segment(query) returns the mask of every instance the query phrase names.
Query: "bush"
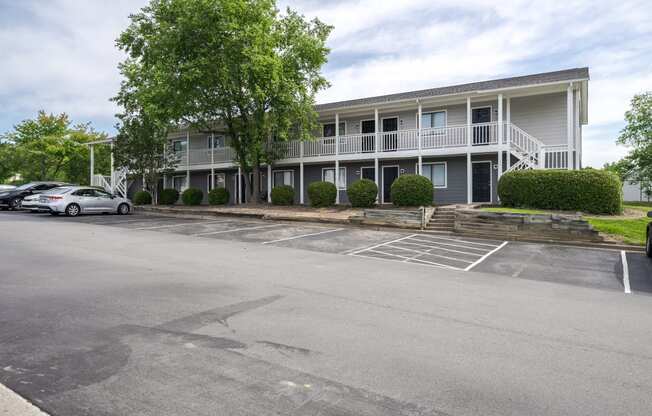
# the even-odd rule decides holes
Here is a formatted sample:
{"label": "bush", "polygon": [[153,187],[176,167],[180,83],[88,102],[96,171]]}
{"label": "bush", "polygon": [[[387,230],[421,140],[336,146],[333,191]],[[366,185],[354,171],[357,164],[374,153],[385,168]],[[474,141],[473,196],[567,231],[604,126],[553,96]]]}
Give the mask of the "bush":
{"label": "bush", "polygon": [[432,182],[424,176],[412,174],[407,174],[398,177],[393,183],[391,187],[391,199],[394,205],[399,206],[428,206],[432,205],[433,201],[434,188]]}
{"label": "bush", "polygon": [[308,194],[310,201],[311,206],[316,207],[324,207],[333,206],[335,203],[338,190],[333,183],[327,182],[319,181],[317,182],[312,182],[308,187]]}
{"label": "bush", "polygon": [[215,188],[208,193],[208,201],[210,205],[226,205],[229,201],[230,195],[228,190],[225,188],[218,187],[220,188]]}
{"label": "bush", "polygon": [[361,207],[366,208],[375,206],[376,198],[378,194],[378,188],[375,182],[368,179],[361,179],[356,181],[355,181],[348,187],[347,192],[348,198],[353,207]]}
{"label": "bush", "polygon": [[271,200],[272,204],[277,205],[292,205],[294,202],[294,188],[288,185],[281,185],[273,188],[271,192]]}
{"label": "bush", "polygon": [[498,194],[502,204],[506,206],[515,207],[579,211],[591,213],[617,214],[622,213],[622,185],[618,177],[613,173],[601,170],[586,169],[584,170],[526,170],[509,172],[501,176],[498,186]]}
{"label": "bush", "polygon": [[162,190],[159,197],[159,203],[163,205],[172,205],[176,203],[178,201],[179,197],[179,192],[175,189],[171,188],[167,188]]}
{"label": "bush", "polygon": [[190,206],[199,205],[202,201],[203,197],[203,193],[200,189],[194,188],[188,188],[183,192],[181,197],[182,201],[185,205],[192,205]]}
{"label": "bush", "polygon": [[142,190],[135,193],[133,199],[133,203],[137,205],[148,205],[152,203],[152,197],[150,193],[146,191]]}

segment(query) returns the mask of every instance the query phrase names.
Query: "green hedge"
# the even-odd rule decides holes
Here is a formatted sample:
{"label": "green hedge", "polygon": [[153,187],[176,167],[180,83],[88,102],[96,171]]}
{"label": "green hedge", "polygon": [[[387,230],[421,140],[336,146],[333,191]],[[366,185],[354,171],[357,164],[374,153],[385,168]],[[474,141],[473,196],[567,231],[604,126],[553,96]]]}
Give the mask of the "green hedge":
{"label": "green hedge", "polygon": [[360,207],[364,208],[373,207],[376,202],[376,198],[378,194],[378,188],[375,182],[368,179],[361,179],[356,181],[355,181],[348,187],[347,192],[348,198],[353,207]]}
{"label": "green hedge", "polygon": [[200,189],[194,188],[188,188],[183,192],[181,197],[182,201],[185,205],[190,205],[192,206],[201,204],[203,197],[203,193]]}
{"label": "green hedge", "polygon": [[225,188],[218,187],[220,188],[215,188],[211,190],[208,194],[208,201],[210,205],[226,205],[229,201],[230,195],[228,190]]}
{"label": "green hedge", "polygon": [[623,212],[622,199],[622,185],[617,175],[603,170],[585,169],[583,170],[526,170],[509,172],[501,176],[498,186],[498,194],[502,204],[506,206],[515,207],[580,211],[590,213],[619,214]]}
{"label": "green hedge", "polygon": [[168,188],[162,190],[159,196],[159,203],[163,205],[172,205],[176,203],[178,201],[179,197],[179,193],[176,189],[172,188]]}
{"label": "green hedge", "polygon": [[318,181],[316,182],[312,182],[308,187],[308,194],[311,206],[316,207],[325,207],[332,206],[335,204],[337,193],[338,192],[334,184],[329,182]]}
{"label": "green hedge", "polygon": [[273,205],[292,205],[294,202],[294,197],[295,195],[294,188],[288,185],[281,185],[273,188],[271,192],[271,201]]}
{"label": "green hedge", "polygon": [[148,205],[152,203],[152,197],[150,193],[146,191],[142,190],[135,193],[133,199],[133,203],[137,205]]}
{"label": "green hedge", "polygon": [[432,182],[424,176],[411,174],[400,175],[392,184],[391,189],[391,199],[394,205],[399,206],[428,206],[432,205],[433,201],[434,188]]}

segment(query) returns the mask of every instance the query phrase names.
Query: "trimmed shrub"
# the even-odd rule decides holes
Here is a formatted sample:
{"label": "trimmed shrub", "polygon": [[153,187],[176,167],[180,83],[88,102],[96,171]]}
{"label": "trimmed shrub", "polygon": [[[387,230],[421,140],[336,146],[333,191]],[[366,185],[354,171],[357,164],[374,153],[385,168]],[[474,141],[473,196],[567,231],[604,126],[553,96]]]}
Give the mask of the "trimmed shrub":
{"label": "trimmed shrub", "polygon": [[208,201],[210,205],[226,205],[229,201],[230,195],[228,190],[225,188],[218,187],[220,188],[215,188],[211,190],[208,194]]}
{"label": "trimmed shrub", "polygon": [[308,187],[308,194],[310,201],[311,206],[316,207],[324,207],[333,206],[335,203],[338,190],[334,184],[329,182],[318,181],[316,182],[312,182]]}
{"label": "trimmed shrub", "polygon": [[288,185],[281,185],[273,188],[271,192],[271,201],[273,205],[292,205],[294,202],[294,194],[295,196],[294,188]]}
{"label": "trimmed shrub", "polygon": [[589,213],[612,214],[622,213],[622,185],[617,175],[603,170],[585,169],[583,170],[525,170],[508,172],[501,177],[498,186],[498,194],[503,205],[514,207],[580,211]]}
{"label": "trimmed shrub", "polygon": [[178,201],[179,197],[179,193],[176,189],[172,188],[168,188],[162,190],[159,196],[159,203],[163,205],[172,205],[176,203]]}
{"label": "trimmed shrub", "polygon": [[146,191],[142,190],[135,193],[133,199],[133,203],[137,205],[150,205],[152,202],[152,197],[150,193]]}
{"label": "trimmed shrub", "polygon": [[421,175],[409,174],[399,176],[392,184],[391,189],[391,199],[394,205],[399,206],[428,206],[432,205],[433,201],[434,188],[432,182],[427,178]]}
{"label": "trimmed shrub", "polygon": [[361,207],[366,208],[375,206],[376,198],[378,194],[378,188],[375,182],[368,179],[361,179],[356,181],[355,181],[348,187],[347,192],[348,198],[353,207]]}
{"label": "trimmed shrub", "polygon": [[194,188],[188,188],[183,192],[181,197],[184,204],[192,206],[201,204],[203,197],[203,193],[200,189]]}

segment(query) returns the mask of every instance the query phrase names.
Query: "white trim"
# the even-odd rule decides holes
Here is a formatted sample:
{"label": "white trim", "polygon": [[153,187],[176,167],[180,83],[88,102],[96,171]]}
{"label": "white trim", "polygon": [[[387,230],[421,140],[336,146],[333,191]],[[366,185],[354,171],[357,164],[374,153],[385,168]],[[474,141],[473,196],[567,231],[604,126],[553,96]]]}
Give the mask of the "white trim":
{"label": "white trim", "polygon": [[365,169],[371,169],[375,171],[375,166],[361,166],[360,169],[360,179],[362,179],[364,178],[363,171]]}
{"label": "white trim", "polygon": [[[331,121],[320,122],[321,130],[321,137],[330,139],[331,138],[336,138],[338,134],[337,133],[339,133],[339,136],[342,136],[341,132],[336,133],[336,135],[330,136],[323,136],[324,130],[324,125],[331,124],[336,124],[335,119]],[[347,120],[339,120],[339,124],[344,123],[344,125],[345,135],[349,134],[349,130],[347,122]]]}
{"label": "white trim", "polygon": [[211,173],[207,173],[207,190],[209,193],[211,189],[215,189],[210,186],[211,182],[211,175],[213,178],[213,185],[214,187],[216,182],[214,178],[218,175],[224,175],[224,188],[226,188],[226,176],[227,176],[225,172],[215,172]]}
{"label": "white trim", "polygon": [[[445,114],[445,122],[443,127],[447,127],[448,125],[448,119],[447,108],[439,110],[431,110],[423,111],[422,109],[422,117],[424,116],[423,115],[435,113],[442,112]],[[420,126],[420,121],[418,116],[418,112],[416,113],[416,117],[417,123],[415,124],[415,128],[419,128]]]}
{"label": "white trim", "polygon": [[[347,178],[346,174],[347,174],[346,170],[346,166],[339,166],[340,170],[344,169],[344,177],[345,187],[341,188],[340,189],[339,184],[335,184],[338,191],[346,190],[347,188],[347,182],[346,178]],[[322,181],[326,182],[325,181],[324,176],[324,171],[327,170],[333,170],[337,169],[333,166],[334,167],[323,167],[322,170]]]}
{"label": "white trim", "polygon": [[177,151],[175,149],[175,143],[178,142],[184,144],[182,143],[186,143],[187,144],[186,149],[185,151],[189,151],[188,150],[189,144],[188,144],[185,139],[175,139],[171,140],[172,144],[172,148],[174,153],[180,152],[184,152],[183,147],[181,150]]}
{"label": "white trim", "polygon": [[[381,133],[385,132],[383,128],[382,130],[383,125],[383,121],[386,119],[390,119],[395,118],[397,119],[397,130],[394,131],[396,131],[400,130],[400,117],[397,115],[393,116],[380,117],[380,125],[381,129],[379,130]],[[391,132],[393,131],[388,131]]]}
{"label": "white trim", "polygon": [[[443,164],[445,169],[445,182],[444,186],[436,186],[433,182],[433,189],[447,189],[447,161],[438,161],[434,162],[422,162],[422,166],[426,165],[430,165]],[[415,167],[415,172],[419,171],[418,170],[418,161]],[[423,177],[422,172],[417,173]]]}
{"label": "white trim", "polygon": [[[359,120],[359,134],[375,134],[376,130],[377,132],[377,128],[374,117],[370,119],[363,119]],[[375,126],[374,132],[370,133],[362,133],[362,123],[366,121],[373,121],[374,123],[374,128]],[[355,134],[354,132],[353,134]]]}
{"label": "white trim", "polygon": [[400,177],[400,165],[381,165],[380,169],[381,171],[381,187],[380,191],[381,196],[380,203],[383,204],[391,204],[391,200],[390,202],[384,202],[384,169],[387,168],[397,168],[397,173],[398,173],[396,178]]}
{"label": "white trim", "polygon": [[482,124],[480,123],[473,123],[473,119],[472,114],[473,114],[473,110],[477,109],[488,108],[490,109],[490,118],[489,122],[493,122],[493,109],[492,105],[480,105],[482,106],[472,107],[471,108],[471,124]]}
{"label": "white trim", "polygon": [[[493,161],[491,160],[478,160],[470,162],[473,164],[476,163],[489,163],[490,169],[490,199],[489,204],[493,203]],[[473,193],[473,188],[472,190],[473,183],[472,172],[472,168],[471,170],[471,196]],[[472,203],[487,203],[487,201],[472,201]]]}
{"label": "white trim", "polygon": [[624,293],[629,294],[631,293],[630,281],[629,280],[629,273],[628,264],[626,256],[626,251],[622,250],[621,253],[622,264],[623,272],[623,279]]}
{"label": "white trim", "polygon": [[330,229],[323,231],[306,234],[299,235],[280,239],[269,241],[264,242],[261,244],[269,244],[274,243],[291,240],[307,237],[325,234],[340,231],[345,229],[343,228],[338,228],[336,229]]}
{"label": "white trim", "polygon": [[[295,181],[294,178],[294,169],[280,169],[278,170],[272,170],[272,180],[271,178],[272,190],[275,186],[276,188],[275,179],[275,173],[288,172],[292,173],[291,174],[291,187],[294,188]],[[269,191],[271,192],[271,188]]]}

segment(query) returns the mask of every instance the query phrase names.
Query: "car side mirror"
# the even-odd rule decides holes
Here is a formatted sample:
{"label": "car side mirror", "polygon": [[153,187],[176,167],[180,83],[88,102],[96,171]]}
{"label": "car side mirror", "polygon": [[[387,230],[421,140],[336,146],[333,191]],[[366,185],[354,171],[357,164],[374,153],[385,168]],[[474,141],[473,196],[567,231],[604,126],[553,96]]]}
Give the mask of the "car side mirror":
{"label": "car side mirror", "polygon": [[647,216],[652,218],[652,211],[648,211]]}

